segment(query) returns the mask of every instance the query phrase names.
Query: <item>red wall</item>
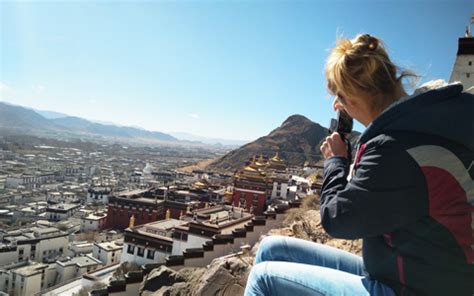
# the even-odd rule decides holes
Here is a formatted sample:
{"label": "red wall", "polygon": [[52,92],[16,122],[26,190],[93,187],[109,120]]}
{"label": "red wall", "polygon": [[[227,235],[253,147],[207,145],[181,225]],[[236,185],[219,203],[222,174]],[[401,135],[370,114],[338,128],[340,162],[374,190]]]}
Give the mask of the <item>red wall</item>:
{"label": "red wall", "polygon": [[[233,197],[233,205],[238,207],[240,203],[240,199],[243,192],[246,202],[246,209],[250,211],[250,208],[253,204],[253,199],[254,193],[240,191],[239,188],[234,188]],[[253,211],[254,215],[262,215],[264,210],[265,202],[266,197],[264,193],[259,193],[261,194],[257,194],[258,198],[258,202],[256,207],[255,205]]]}
{"label": "red wall", "polygon": [[111,228],[124,229],[129,226],[130,218],[131,214],[135,216],[135,226],[160,220],[165,219],[165,213],[158,213],[154,212],[150,213],[146,211],[142,211],[130,209],[122,209],[113,205],[109,204],[108,207],[107,224],[106,222],[107,228]]}

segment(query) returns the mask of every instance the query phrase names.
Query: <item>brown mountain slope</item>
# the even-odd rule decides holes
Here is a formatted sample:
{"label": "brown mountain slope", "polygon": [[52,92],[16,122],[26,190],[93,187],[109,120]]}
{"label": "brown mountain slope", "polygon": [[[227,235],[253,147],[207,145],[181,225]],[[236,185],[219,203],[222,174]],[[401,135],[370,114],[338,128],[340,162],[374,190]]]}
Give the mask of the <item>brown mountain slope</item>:
{"label": "brown mountain slope", "polygon": [[[301,115],[292,115],[282,123],[282,125],[271,132],[269,134],[230,152],[209,165],[206,169],[213,170],[233,171],[244,165],[252,156],[262,154],[268,156],[273,156],[277,151],[289,166],[302,166],[306,161],[313,164],[322,158],[319,148],[323,140],[328,134],[329,130]],[[356,132],[351,135],[351,141],[355,141],[359,133]]]}

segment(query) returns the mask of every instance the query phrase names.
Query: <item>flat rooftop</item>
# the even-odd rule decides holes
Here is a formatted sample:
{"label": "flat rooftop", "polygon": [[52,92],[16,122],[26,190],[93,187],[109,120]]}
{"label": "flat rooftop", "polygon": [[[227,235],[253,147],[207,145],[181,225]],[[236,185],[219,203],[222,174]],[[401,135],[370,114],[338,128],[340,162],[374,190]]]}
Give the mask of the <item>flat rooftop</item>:
{"label": "flat rooftop", "polygon": [[98,247],[107,251],[119,250],[122,249],[123,245],[123,242],[117,242],[114,241],[110,242],[96,243],[95,245],[99,246]]}
{"label": "flat rooftop", "polygon": [[65,210],[65,211],[76,208],[82,206],[79,204],[70,204],[66,203],[64,204],[51,205],[47,208],[49,209],[58,210]]}
{"label": "flat rooftop", "polygon": [[187,224],[189,222],[185,221],[176,219],[171,219],[167,220],[162,220],[154,222],[147,224],[146,225],[147,228],[153,228],[161,230],[168,230],[174,228],[175,226],[179,226]]}
{"label": "flat rooftop", "polygon": [[45,264],[33,262],[29,264],[31,265],[23,266],[18,268],[12,269],[13,272],[22,276],[31,276],[36,274],[41,273],[42,270],[48,267],[48,264]]}

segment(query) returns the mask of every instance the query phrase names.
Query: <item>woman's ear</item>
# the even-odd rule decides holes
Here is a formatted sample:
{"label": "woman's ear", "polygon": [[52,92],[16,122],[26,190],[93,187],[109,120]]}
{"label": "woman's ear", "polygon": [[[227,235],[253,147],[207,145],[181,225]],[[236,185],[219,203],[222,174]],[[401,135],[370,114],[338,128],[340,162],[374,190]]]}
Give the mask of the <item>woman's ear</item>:
{"label": "woman's ear", "polygon": [[344,108],[340,101],[339,101],[337,97],[336,97],[333,102],[333,107],[334,111],[341,110],[345,109]]}

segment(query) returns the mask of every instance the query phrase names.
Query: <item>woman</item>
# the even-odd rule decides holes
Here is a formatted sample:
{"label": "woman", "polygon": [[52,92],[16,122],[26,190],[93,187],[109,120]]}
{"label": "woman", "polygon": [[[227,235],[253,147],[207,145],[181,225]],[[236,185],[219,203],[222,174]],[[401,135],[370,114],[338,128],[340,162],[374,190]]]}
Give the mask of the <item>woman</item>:
{"label": "woman", "polygon": [[334,248],[292,238],[268,237],[261,242],[246,288],[246,295],[468,295],[474,295],[474,243],[473,238],[474,216],[474,188],[473,179],[474,123],[472,117],[474,109],[474,96],[463,92],[460,84],[451,85],[407,97],[401,81],[408,73],[397,74],[397,68],[390,60],[380,40],[365,33],[350,40],[340,40],[330,54],[326,67],[326,76],[329,90],[335,97],[334,108],[343,110],[367,127],[358,142],[353,171],[349,177],[349,165],[347,149],[339,134],[335,133],[326,138],[321,148],[325,160],[320,212],[323,227],[333,237],[345,239],[363,239],[363,258]]}

